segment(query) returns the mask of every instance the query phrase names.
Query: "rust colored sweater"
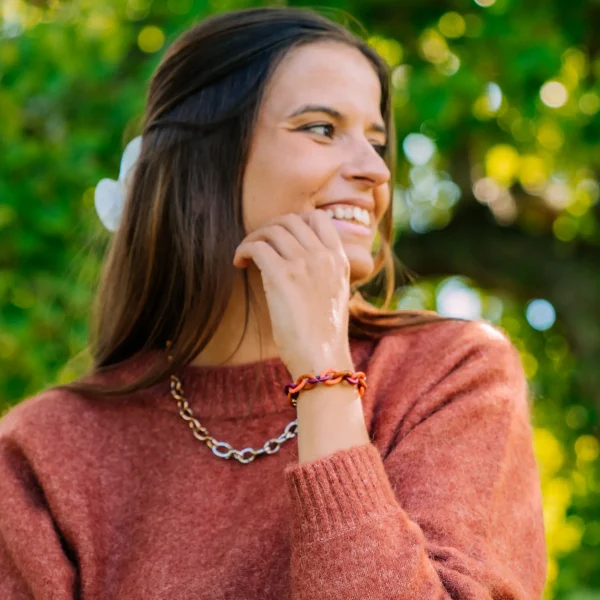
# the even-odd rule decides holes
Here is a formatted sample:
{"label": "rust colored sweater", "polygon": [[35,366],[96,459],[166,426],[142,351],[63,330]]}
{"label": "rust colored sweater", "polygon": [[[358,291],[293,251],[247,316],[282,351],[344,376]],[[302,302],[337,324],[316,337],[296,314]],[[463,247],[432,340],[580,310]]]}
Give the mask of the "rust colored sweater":
{"label": "rust colored sweater", "polygon": [[[539,600],[546,575],[546,552],[540,481],[534,453],[528,389],[517,350],[499,330],[484,321],[447,321],[400,330],[377,341],[350,340],[354,365],[367,373],[368,388],[362,400],[371,442],[299,466],[296,437],[285,442],[277,452],[245,465],[216,457],[205,444],[196,439],[179,414],[167,381],[132,395],[102,401],[48,389],[12,408],[0,421],[0,599],[5,600],[138,600],[288,600],[440,600]],[[222,367],[184,367],[180,376],[192,409],[213,436],[238,448],[261,447],[295,419],[295,411],[281,390],[291,377],[280,359],[264,360],[268,375],[245,419],[256,363]],[[147,367],[158,349],[125,362],[111,377],[127,378]]]}

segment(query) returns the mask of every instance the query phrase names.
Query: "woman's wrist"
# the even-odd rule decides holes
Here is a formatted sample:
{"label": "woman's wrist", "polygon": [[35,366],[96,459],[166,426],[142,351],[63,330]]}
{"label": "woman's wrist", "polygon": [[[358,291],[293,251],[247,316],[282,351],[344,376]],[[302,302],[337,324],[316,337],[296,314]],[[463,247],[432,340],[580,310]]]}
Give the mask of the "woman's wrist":
{"label": "woman's wrist", "polygon": [[356,387],[344,381],[330,387],[320,383],[310,390],[300,391],[297,407],[299,463],[303,464],[332,454],[338,451],[370,443],[370,439],[365,421],[362,402]]}
{"label": "woman's wrist", "polygon": [[334,352],[328,351],[315,353],[308,358],[305,358],[288,368],[295,382],[301,376],[309,373],[317,376],[327,369],[334,369],[338,371],[355,371],[350,349],[347,350]]}

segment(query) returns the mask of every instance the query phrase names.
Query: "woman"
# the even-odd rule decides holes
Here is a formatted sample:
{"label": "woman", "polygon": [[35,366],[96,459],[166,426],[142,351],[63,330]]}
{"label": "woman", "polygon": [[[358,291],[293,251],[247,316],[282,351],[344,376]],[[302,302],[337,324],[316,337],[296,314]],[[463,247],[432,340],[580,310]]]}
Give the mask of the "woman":
{"label": "woman", "polygon": [[535,599],[543,592],[546,563],[539,477],[533,452],[527,386],[517,350],[500,331],[486,323],[443,318],[432,311],[378,311],[361,298],[358,288],[386,268],[388,305],[393,287],[390,196],[394,145],[388,72],[379,55],[346,29],[306,9],[263,8],[219,14],[186,31],[168,50],[151,81],[140,151],[127,183],[126,201],[106,258],[92,329],[93,370],[72,384],[50,388],[12,409],[0,423],[0,597],[8,599],[256,599]]}

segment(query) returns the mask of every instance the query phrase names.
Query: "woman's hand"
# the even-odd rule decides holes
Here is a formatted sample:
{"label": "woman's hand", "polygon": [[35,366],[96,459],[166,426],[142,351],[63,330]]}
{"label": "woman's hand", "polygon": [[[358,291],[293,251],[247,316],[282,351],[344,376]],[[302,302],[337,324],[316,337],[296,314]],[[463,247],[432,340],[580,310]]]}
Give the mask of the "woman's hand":
{"label": "woman's hand", "polygon": [[276,217],[249,234],[236,249],[232,265],[245,269],[253,260],[260,271],[270,314],[274,340],[282,360],[295,379],[307,371],[317,375],[327,368],[352,369],[348,335],[348,307],[350,291],[350,266],[337,230],[324,210],[318,209],[302,214],[292,213]]}

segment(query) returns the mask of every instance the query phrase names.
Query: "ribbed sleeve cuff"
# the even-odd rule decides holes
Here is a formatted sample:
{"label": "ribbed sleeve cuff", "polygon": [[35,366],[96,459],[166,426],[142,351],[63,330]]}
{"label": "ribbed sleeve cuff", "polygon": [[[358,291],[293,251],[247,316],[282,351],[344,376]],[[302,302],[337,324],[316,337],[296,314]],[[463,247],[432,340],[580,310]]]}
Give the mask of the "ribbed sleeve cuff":
{"label": "ribbed sleeve cuff", "polygon": [[378,450],[372,443],[336,452],[326,457],[304,464],[293,464],[285,467],[284,474],[292,505],[292,533],[296,541],[305,544],[329,539],[355,528],[369,520],[376,520],[395,512],[401,511],[390,483]]}

